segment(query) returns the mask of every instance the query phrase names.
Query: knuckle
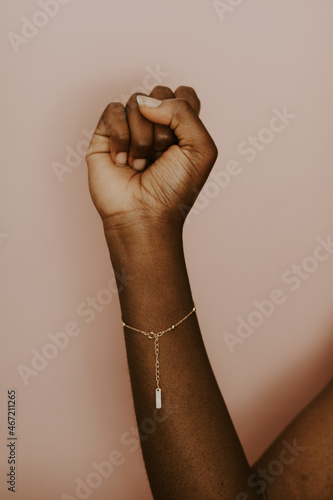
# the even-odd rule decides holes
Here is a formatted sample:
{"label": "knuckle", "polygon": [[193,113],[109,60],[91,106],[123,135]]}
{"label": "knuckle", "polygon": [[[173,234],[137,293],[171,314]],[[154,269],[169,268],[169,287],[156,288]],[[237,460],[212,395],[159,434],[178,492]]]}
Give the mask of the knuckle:
{"label": "knuckle", "polygon": [[184,98],[179,98],[178,100],[177,98],[178,104],[178,108],[182,110],[183,111],[187,111],[191,109],[191,106],[188,100]]}
{"label": "knuckle", "polygon": [[192,108],[190,104],[187,100],[183,98],[179,98],[178,100],[177,98],[177,104],[174,110],[174,118],[175,116],[176,120],[180,120],[184,114],[189,112],[192,111]]}
{"label": "knuckle", "polygon": [[114,113],[121,112],[124,110],[124,107],[122,103],[120,102],[113,102],[109,103],[105,110],[104,114]]}
{"label": "knuckle", "polygon": [[158,85],[154,87],[152,91],[153,92],[162,92],[166,90],[166,89],[169,90],[171,90],[168,87],[160,85]]}
{"label": "knuckle", "polygon": [[198,115],[201,107],[200,100],[197,95],[195,90],[191,87],[187,86],[179,86],[175,92],[175,95],[181,97],[185,98],[190,102],[193,109]]}
{"label": "knuckle", "polygon": [[169,98],[173,96],[173,94],[172,90],[168,87],[160,85],[158,85],[154,87],[150,94],[150,96],[160,98]]}
{"label": "knuckle", "polygon": [[193,111],[190,104],[186,99],[182,98],[178,98],[176,99],[175,100],[175,105],[173,109],[173,115],[171,123],[171,127],[172,129],[183,119],[184,115],[188,113]]}
{"label": "knuckle", "polygon": [[176,91],[174,92],[179,92],[184,94],[185,93],[190,93],[195,95],[196,97],[196,93],[195,91],[192,87],[188,86],[180,85],[182,86],[177,87]]}

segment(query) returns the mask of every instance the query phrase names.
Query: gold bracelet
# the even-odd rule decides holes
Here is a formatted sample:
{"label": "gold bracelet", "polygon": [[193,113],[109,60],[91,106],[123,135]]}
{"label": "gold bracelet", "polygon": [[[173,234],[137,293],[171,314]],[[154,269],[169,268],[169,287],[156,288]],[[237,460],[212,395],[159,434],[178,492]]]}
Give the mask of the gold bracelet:
{"label": "gold bracelet", "polygon": [[162,401],[160,383],[160,375],[159,352],[159,340],[161,336],[168,332],[173,330],[182,323],[188,318],[196,311],[195,304],[191,311],[184,317],[179,321],[168,328],[164,330],[157,332],[150,331],[150,332],[143,331],[128,325],[122,320],[123,327],[125,327],[129,329],[140,333],[146,336],[151,340],[154,340],[155,350],[155,375],[156,379],[155,400],[156,408],[161,410],[162,406]]}

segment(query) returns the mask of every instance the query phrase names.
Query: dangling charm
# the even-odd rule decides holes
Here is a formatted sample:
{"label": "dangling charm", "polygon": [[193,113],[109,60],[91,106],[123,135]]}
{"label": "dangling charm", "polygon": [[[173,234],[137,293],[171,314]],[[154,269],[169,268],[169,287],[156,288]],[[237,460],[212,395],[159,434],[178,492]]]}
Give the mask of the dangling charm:
{"label": "dangling charm", "polygon": [[156,405],[156,409],[161,409],[162,407],[161,392],[161,388],[156,388],[155,393]]}

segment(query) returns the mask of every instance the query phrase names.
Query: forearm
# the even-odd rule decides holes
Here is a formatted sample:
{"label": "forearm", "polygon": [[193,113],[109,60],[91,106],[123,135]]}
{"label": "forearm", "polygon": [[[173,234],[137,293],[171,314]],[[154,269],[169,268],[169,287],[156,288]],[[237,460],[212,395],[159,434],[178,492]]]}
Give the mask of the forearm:
{"label": "forearm", "polygon": [[[163,335],[160,340],[160,385],[164,404],[167,400],[173,409],[166,420],[142,444],[143,455],[153,494],[156,499],[234,499],[242,491],[247,491],[252,498],[247,486],[247,478],[251,472],[223,400],[208,359],[202,339],[196,315],[194,312],[188,319],[171,331]],[[112,262],[116,271],[123,269],[132,277],[120,294],[120,300],[123,319],[129,325],[145,331],[160,331],[177,322],[193,309],[193,302],[185,264],[181,232],[164,231],[138,231],[134,237],[133,233],[115,232],[107,237]],[[155,406],[155,362],[154,341],[125,327],[125,339],[136,414],[138,423],[152,416]],[[163,409],[158,413],[164,416]]]}

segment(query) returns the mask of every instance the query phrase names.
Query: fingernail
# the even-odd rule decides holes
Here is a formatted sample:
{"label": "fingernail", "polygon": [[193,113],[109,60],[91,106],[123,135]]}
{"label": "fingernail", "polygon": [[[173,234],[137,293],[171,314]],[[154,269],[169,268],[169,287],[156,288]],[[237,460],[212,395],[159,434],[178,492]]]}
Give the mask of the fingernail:
{"label": "fingernail", "polygon": [[127,153],[123,152],[116,154],[115,162],[117,166],[125,166],[127,163]]}
{"label": "fingernail", "polygon": [[140,106],[146,107],[153,108],[157,107],[161,105],[163,101],[149,97],[140,95],[137,96],[137,101]]}
{"label": "fingernail", "polygon": [[135,159],[133,162],[133,169],[140,171],[144,169],[146,165],[146,159]]}

